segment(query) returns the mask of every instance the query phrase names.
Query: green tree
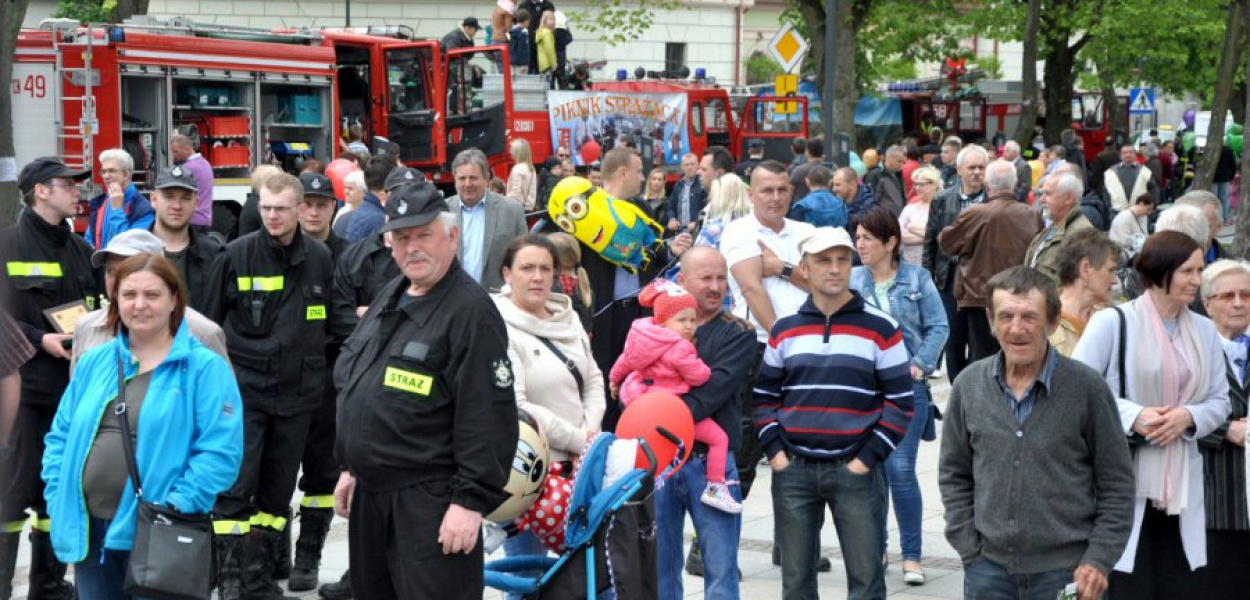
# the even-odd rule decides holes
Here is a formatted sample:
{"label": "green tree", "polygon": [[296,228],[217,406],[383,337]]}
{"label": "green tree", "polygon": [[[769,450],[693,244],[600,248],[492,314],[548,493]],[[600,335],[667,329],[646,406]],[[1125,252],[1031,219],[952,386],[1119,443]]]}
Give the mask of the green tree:
{"label": "green tree", "polygon": [[133,16],[147,14],[149,4],[149,0],[59,0],[54,15],[58,17],[71,18],[86,23],[119,23]]}
{"label": "green tree", "polygon": [[784,73],[783,67],[764,52],[756,51],[749,56],[744,65],[746,74],[746,85],[772,84],[776,76]]}
{"label": "green tree", "polygon": [[585,9],[567,13],[570,23],[588,32],[596,35],[599,40],[611,46],[638,39],[649,30],[654,23],[657,11],[674,11],[681,8],[679,0],[633,0],[627,3],[623,0],[587,0]]}

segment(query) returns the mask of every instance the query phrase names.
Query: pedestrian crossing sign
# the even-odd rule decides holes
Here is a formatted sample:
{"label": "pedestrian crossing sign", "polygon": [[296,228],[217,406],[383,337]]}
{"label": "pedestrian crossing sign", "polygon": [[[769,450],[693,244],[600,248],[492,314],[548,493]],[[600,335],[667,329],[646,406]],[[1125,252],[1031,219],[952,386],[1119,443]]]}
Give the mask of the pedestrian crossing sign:
{"label": "pedestrian crossing sign", "polygon": [[1129,98],[1129,114],[1153,114],[1155,111],[1154,88],[1131,88]]}

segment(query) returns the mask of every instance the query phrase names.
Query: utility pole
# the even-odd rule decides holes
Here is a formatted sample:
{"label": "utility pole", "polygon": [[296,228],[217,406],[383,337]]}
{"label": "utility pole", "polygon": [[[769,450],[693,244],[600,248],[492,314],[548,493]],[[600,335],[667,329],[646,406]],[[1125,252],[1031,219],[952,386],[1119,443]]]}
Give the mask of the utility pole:
{"label": "utility pole", "polygon": [[823,53],[825,84],[822,96],[821,111],[825,152],[825,159],[827,163],[838,164],[841,158],[834,132],[834,117],[836,102],[834,96],[835,68],[834,51],[834,32],[836,20],[836,0],[826,0],[825,39],[825,48]]}

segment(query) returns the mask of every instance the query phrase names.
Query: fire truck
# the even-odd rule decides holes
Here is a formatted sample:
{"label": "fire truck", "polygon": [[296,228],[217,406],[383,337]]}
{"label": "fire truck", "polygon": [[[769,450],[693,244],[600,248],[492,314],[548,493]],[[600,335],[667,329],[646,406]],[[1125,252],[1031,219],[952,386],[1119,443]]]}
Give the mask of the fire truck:
{"label": "fire truck", "polygon": [[[442,52],[437,41],[413,39],[412,29],[402,26],[310,30],[270,30],[198,24],[183,18],[161,21],[144,18],[119,25],[84,25],[68,20],[49,20],[38,29],[19,32],[11,89],[18,165],[44,155],[59,156],[73,168],[98,170],[96,158],[103,149],[121,147],[136,159],[135,183],[142,187],[160,167],[171,164],[167,142],[174,133],[187,134],[214,168],[214,210],[237,212],[249,188],[248,172],[259,163],[275,163],[292,172],[303,159],[332,160],[341,150],[343,133],[351,123],[362,126],[366,143],[375,151],[397,147],[401,162],[425,171],[435,182],[450,183],[447,165],[457,152],[473,146],[486,152],[496,172],[507,172],[507,134],[511,119],[511,91],[506,46],[486,46]],[[77,227],[86,227],[81,214]]]}
{"label": "fire truck", "polygon": [[[631,81],[622,70],[615,80],[590,82],[589,91],[628,94],[678,94],[686,96],[686,112],[683,119],[689,142],[689,151],[699,156],[709,146],[724,146],[739,160],[747,158],[747,145],[754,140],[764,141],[765,158],[789,162],[792,155],[788,146],[794,137],[808,137],[807,99],[803,97],[751,97],[740,112],[735,111],[728,91],[696,70],[694,77],[678,78],[640,70]],[[514,78],[512,90],[514,106],[513,134],[529,141],[535,163],[540,164],[555,151],[548,109],[548,89],[541,77],[519,76]],[[680,176],[674,163],[680,161],[652,161],[644,152],[644,162],[666,168],[671,182]]]}

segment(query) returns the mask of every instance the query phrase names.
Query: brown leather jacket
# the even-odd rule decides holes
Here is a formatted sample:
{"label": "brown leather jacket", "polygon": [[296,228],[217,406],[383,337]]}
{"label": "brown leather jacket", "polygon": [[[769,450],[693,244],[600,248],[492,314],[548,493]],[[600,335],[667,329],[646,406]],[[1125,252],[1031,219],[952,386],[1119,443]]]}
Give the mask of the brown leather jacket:
{"label": "brown leather jacket", "polygon": [[951,225],[945,228],[938,236],[938,243],[944,254],[959,257],[954,293],[959,308],[984,307],[988,304],[984,286],[994,275],[1010,267],[1021,265],[1032,239],[1043,227],[1042,216],[1027,205],[1016,200],[1012,191],[998,192],[982,204],[973,206],[962,212]]}

